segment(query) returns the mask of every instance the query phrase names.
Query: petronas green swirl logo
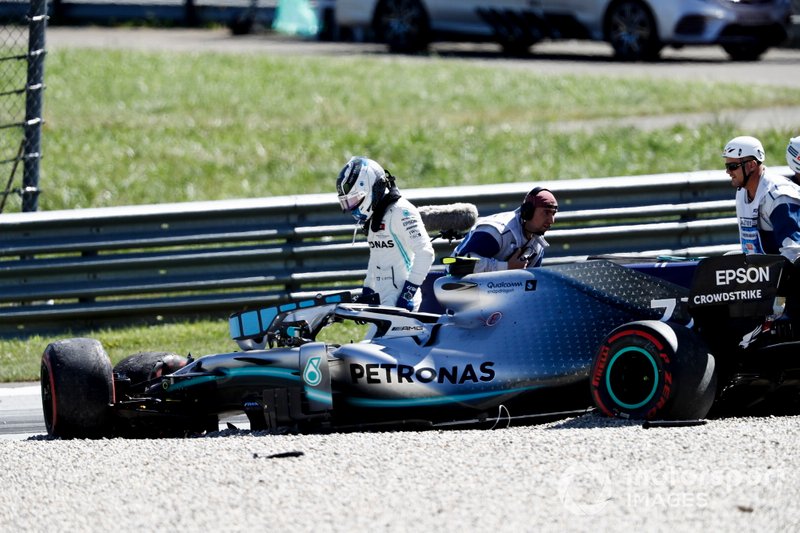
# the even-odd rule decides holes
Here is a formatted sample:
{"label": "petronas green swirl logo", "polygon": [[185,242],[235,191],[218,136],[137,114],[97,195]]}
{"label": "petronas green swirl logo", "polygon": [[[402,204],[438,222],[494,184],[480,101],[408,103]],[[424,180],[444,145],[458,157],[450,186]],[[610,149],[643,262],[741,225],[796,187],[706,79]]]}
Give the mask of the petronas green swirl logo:
{"label": "petronas green swirl logo", "polygon": [[303,374],[304,381],[310,386],[318,386],[322,380],[322,373],[320,370],[321,357],[311,357],[307,362]]}

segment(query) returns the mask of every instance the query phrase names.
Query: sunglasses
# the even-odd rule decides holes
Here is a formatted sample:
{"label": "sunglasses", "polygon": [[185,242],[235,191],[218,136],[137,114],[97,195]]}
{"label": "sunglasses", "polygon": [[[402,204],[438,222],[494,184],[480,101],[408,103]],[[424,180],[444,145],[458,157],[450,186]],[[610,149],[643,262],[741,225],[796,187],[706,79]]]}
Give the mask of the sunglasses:
{"label": "sunglasses", "polygon": [[745,160],[747,161],[743,161],[734,163],[725,163],[725,167],[728,172],[732,172],[743,166],[748,162],[752,160]]}

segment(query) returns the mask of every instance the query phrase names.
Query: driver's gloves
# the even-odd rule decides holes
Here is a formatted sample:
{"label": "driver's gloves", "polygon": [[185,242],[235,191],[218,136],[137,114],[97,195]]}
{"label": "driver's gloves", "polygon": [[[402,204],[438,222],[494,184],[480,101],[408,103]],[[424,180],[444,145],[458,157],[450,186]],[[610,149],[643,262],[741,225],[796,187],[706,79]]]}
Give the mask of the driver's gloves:
{"label": "driver's gloves", "polygon": [[395,305],[397,307],[404,308],[410,311],[414,310],[414,304],[413,300],[416,293],[419,288],[420,287],[406,280]]}

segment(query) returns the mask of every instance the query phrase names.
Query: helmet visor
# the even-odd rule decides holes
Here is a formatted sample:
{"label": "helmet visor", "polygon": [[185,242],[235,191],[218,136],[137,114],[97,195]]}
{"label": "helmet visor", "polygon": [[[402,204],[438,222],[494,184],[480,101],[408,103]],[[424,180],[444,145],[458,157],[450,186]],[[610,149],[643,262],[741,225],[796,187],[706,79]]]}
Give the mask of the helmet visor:
{"label": "helmet visor", "polygon": [[363,191],[354,191],[347,194],[337,196],[343,211],[351,211],[360,205],[366,196],[366,193]]}

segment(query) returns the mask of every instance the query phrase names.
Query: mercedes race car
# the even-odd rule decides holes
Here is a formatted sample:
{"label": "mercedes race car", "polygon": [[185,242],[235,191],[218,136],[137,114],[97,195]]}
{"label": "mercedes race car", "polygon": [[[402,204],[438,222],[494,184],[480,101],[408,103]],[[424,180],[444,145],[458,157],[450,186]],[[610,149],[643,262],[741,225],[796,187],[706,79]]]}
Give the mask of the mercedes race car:
{"label": "mercedes race car", "polygon": [[[48,344],[40,364],[43,408],[48,435],[63,438],[179,436],[218,430],[220,418],[244,412],[252,430],[317,432],[394,428],[492,427],[529,423],[582,413],[595,407],[611,416],[647,419],[697,419],[718,408],[721,413],[775,404],[796,409],[800,387],[800,369],[791,321],[782,313],[792,267],[779,256],[738,256],[693,261],[627,264],[601,259],[523,270],[438,276],[425,298],[434,300],[443,312],[410,312],[402,309],[354,302],[350,292],[327,294],[278,306],[235,313],[229,320],[231,336],[240,349],[193,359],[163,352],[137,353],[113,366],[99,341],[81,337]],[[348,320],[370,325],[369,339],[338,346],[315,341],[320,331],[329,323]]]}

